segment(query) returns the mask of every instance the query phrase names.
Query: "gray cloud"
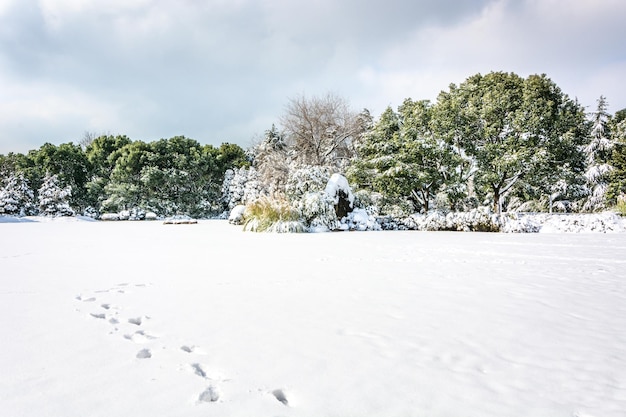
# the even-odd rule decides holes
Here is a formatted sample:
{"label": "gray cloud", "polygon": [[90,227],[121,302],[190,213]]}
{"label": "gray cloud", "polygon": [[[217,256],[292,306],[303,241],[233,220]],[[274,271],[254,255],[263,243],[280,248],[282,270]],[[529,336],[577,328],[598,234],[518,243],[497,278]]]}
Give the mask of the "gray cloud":
{"label": "gray cloud", "polygon": [[590,9],[585,1],[425,1],[391,1],[321,0],[314,2],[279,0],[185,0],[174,2],[159,0],[80,2],[65,0],[0,0],[0,83],[8,87],[0,95],[0,153],[38,148],[45,141],[56,143],[78,140],[84,131],[122,133],[134,139],[150,140],[182,134],[205,143],[233,142],[246,146],[278,119],[288,98],[301,93],[312,95],[333,91],[351,100],[355,108],[369,107],[376,116],[388,105],[397,106],[406,97],[435,99],[437,91],[478,71],[501,70],[548,73],[568,93],[586,98],[606,94],[616,110],[626,105],[626,92],[618,88],[599,92],[624,69],[625,57],[618,43],[626,37],[618,18],[625,12],[619,0],[600,0]]}

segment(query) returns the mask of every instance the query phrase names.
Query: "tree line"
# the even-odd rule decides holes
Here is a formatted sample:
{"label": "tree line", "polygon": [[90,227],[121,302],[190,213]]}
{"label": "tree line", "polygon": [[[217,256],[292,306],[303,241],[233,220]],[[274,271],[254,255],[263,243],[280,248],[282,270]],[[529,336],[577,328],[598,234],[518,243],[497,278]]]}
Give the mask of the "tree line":
{"label": "tree line", "polygon": [[70,205],[76,210],[102,212],[136,208],[153,211],[161,215],[181,213],[197,216],[212,215],[239,203],[248,203],[262,196],[288,201],[296,189],[301,196],[311,187],[320,187],[332,173],[339,172],[347,176],[363,205],[375,206],[378,213],[445,211],[466,211],[479,206],[489,206],[494,211],[540,211],[587,212],[605,210],[623,202],[626,191],[626,109],[609,115],[607,100],[601,96],[590,113],[576,100],[569,97],[547,75],[531,75],[525,78],[513,73],[493,72],[473,75],[459,85],[452,84],[437,97],[436,101],[407,99],[396,109],[389,107],[376,119],[366,110],[354,112],[345,99],[332,94],[318,97],[297,97],[290,99],[277,127],[273,125],[256,144],[245,150],[236,145],[224,144],[217,148],[181,136],[147,143],[120,136],[100,136],[81,146],[70,143],[57,146],[47,144],[25,155],[16,154],[0,155],[0,172],[5,188],[17,175],[33,190],[38,190],[47,175],[57,175],[61,188],[71,190]]}
{"label": "tree line", "polygon": [[[248,164],[248,160],[244,150],[237,145],[225,143],[218,147],[210,145],[201,145],[195,140],[181,136],[149,142],[134,141],[123,135],[102,135],[88,140],[81,145],[65,143],[58,146],[48,143],[25,154],[15,153],[0,156],[0,176],[4,185],[4,202],[0,194],[0,207],[7,214],[35,214],[43,209],[39,203],[42,186],[46,185],[46,195],[64,193],[67,202],[74,212],[96,216],[101,213],[125,210],[151,211],[163,216],[178,214],[187,214],[199,217],[214,215],[222,209],[219,203],[223,177],[226,170]],[[7,204],[7,199],[14,201],[21,199],[23,204]],[[32,202],[28,204],[28,192],[30,188]],[[50,189],[49,184],[53,178],[56,185]],[[14,189],[25,190],[21,194]]]}
{"label": "tree line", "polygon": [[623,202],[626,191],[626,109],[609,115],[606,98],[600,97],[595,108],[589,112],[576,100],[572,99],[545,75],[533,75],[523,78],[513,73],[493,72],[485,75],[476,74],[440,93],[436,101],[406,99],[396,110],[389,106],[375,121],[367,110],[351,112],[346,101],[332,95],[310,98],[300,97],[291,100],[281,121],[282,129],[272,128],[266,131],[264,140],[252,149],[252,168],[238,171],[230,180],[236,190],[230,205],[251,202],[245,195],[249,190],[254,200],[260,193],[290,195],[289,185],[296,178],[305,184],[321,184],[320,171],[344,173],[363,202],[379,214],[426,212],[433,209],[446,211],[467,211],[485,205],[495,212],[510,211],[543,212],[589,212],[605,210]]}

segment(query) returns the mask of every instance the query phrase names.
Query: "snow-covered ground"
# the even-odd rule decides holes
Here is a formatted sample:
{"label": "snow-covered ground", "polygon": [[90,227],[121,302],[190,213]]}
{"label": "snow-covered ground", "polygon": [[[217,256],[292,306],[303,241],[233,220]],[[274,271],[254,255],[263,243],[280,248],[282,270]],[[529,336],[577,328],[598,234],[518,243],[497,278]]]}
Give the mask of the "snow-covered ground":
{"label": "snow-covered ground", "polygon": [[315,234],[248,234],[224,221],[202,221],[193,225],[164,225],[160,222],[93,222],[67,221],[0,223],[0,416],[304,416],[623,417],[626,406],[626,234],[502,234],[438,232],[350,232]]}

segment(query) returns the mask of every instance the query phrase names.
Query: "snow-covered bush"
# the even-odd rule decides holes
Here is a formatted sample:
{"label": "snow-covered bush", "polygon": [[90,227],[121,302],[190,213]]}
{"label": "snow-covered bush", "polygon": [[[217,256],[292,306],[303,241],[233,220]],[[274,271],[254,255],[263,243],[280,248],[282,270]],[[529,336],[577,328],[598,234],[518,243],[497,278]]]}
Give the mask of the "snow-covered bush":
{"label": "snow-covered bush", "polygon": [[451,229],[459,231],[470,231],[491,232],[495,232],[499,231],[499,223],[496,216],[492,214],[489,208],[484,206],[467,212],[459,212],[449,213],[446,217],[447,224]]}
{"label": "snow-covered bush", "polygon": [[443,230],[447,230],[454,226],[449,225],[448,218],[445,214],[439,211],[433,211],[426,214],[419,216],[413,216],[416,220],[418,226],[418,230],[431,231]]}
{"label": "snow-covered bush", "polygon": [[324,192],[331,198],[333,199],[336,215],[340,219],[344,217],[354,209],[354,196],[347,180],[345,176],[336,173],[331,176],[326,185]]}
{"label": "snow-covered bush", "polygon": [[5,181],[4,185],[0,184],[0,214],[8,215],[23,216],[31,215],[35,212],[33,191],[29,186],[27,181],[22,174],[11,174]]}
{"label": "snow-covered bush", "polygon": [[232,170],[230,169],[226,171],[224,180],[222,186],[222,201],[228,210],[232,210],[236,205],[252,203],[260,197],[266,194],[260,181],[256,169],[252,167],[248,168],[243,167],[241,168]]}
{"label": "snow-covered bush", "polygon": [[404,218],[410,216],[413,212],[414,208],[412,203],[405,199],[392,199],[394,200],[385,199],[380,209],[380,212],[393,218],[398,219]]}
{"label": "snow-covered bush", "polygon": [[308,192],[300,199],[293,202],[293,206],[300,214],[303,221],[307,226],[309,230],[317,232],[333,230],[338,228],[339,224],[334,206],[334,199],[324,192],[320,191],[317,192]]}
{"label": "snow-covered bush", "polygon": [[368,214],[376,216],[380,215],[380,208],[382,205],[383,200],[383,196],[379,193],[366,190],[359,190],[354,193],[354,207],[359,208],[366,210]]}
{"label": "snow-covered bush", "polygon": [[231,210],[228,218],[228,222],[231,224],[238,225],[243,224],[244,220],[244,215],[246,207],[245,205],[237,205]]}
{"label": "snow-covered bush", "polygon": [[498,218],[499,227],[499,231],[505,233],[534,233],[539,232],[542,226],[544,215],[527,215],[519,213],[509,212],[500,215]]}
{"label": "snow-covered bush", "polygon": [[288,177],[285,189],[286,196],[292,201],[296,201],[302,199],[306,193],[323,191],[325,188],[331,176],[329,169],[327,167],[315,166],[302,166],[291,170]]}
{"label": "snow-covered bush", "polygon": [[120,220],[120,217],[118,213],[102,213],[99,219],[103,221],[116,221]]}
{"label": "snow-covered bush", "polygon": [[380,226],[370,212],[362,208],[353,214],[355,198],[346,178],[338,173],[328,177],[328,169],[321,167],[305,167],[294,171],[288,180],[286,196],[277,194],[272,197],[262,197],[253,202],[246,205],[246,209],[242,213],[242,208],[236,207],[230,212],[229,223],[238,224],[244,221],[244,230],[265,231],[301,231],[305,230],[315,232],[338,230],[380,230]]}
{"label": "snow-covered bush", "polygon": [[346,216],[342,218],[340,222],[339,228],[343,230],[370,231],[378,231],[382,230],[381,225],[377,222],[376,218],[365,209],[361,208],[356,208]]}
{"label": "snow-covered bush", "polygon": [[132,220],[144,220],[146,216],[146,211],[139,207],[133,207],[130,211],[130,215],[129,219]]}
{"label": "snow-covered bush", "polygon": [[599,232],[603,233],[618,232],[626,232],[626,224],[619,216],[614,213],[606,212],[601,213],[591,214],[555,215],[547,215],[539,231],[543,233],[556,233],[567,232],[572,233]]}
{"label": "snow-covered bush", "polygon": [[69,204],[69,197],[71,197],[71,187],[62,188],[60,187],[57,175],[46,175],[38,193],[39,203],[39,214],[45,216],[73,216],[76,214]]}
{"label": "snow-covered bush", "polygon": [[83,216],[88,217],[92,219],[97,219],[98,217],[98,212],[94,207],[90,206],[89,206],[85,208],[83,212]]}
{"label": "snow-covered bush", "polygon": [[396,230],[443,231],[471,231],[496,232],[500,230],[500,226],[498,215],[492,214],[488,207],[480,207],[480,208],[464,212],[450,212],[447,214],[437,211],[432,211],[426,214],[419,214],[415,213],[407,216],[379,216],[377,219],[383,230]]}
{"label": "snow-covered bush", "polygon": [[163,224],[168,225],[178,225],[197,224],[198,222],[197,220],[187,215],[173,215],[175,216],[171,216],[164,219]]}

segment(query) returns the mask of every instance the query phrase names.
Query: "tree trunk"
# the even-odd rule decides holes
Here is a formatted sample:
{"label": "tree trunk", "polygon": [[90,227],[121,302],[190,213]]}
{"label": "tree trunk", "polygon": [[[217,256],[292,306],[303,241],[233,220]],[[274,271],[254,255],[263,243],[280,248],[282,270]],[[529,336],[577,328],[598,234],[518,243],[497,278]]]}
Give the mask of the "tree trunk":
{"label": "tree trunk", "polygon": [[494,200],[494,204],[493,208],[495,213],[500,214],[501,214],[500,195],[500,188],[494,187],[493,186]]}

